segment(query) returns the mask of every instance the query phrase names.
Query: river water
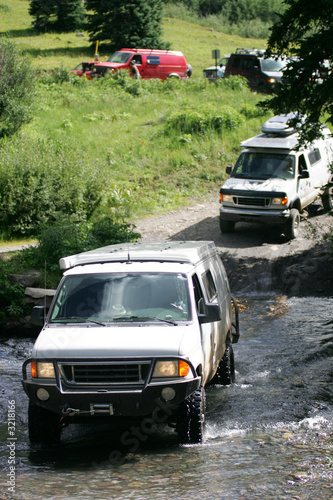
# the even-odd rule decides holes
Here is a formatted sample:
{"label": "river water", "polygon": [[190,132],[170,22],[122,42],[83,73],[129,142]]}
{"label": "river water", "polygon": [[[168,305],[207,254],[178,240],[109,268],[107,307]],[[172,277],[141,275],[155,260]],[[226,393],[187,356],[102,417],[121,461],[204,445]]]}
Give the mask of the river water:
{"label": "river water", "polygon": [[[27,433],[27,400],[20,383],[22,362],[28,355],[34,339],[0,339],[1,394],[0,399],[1,420],[0,435],[1,457],[0,498],[36,499],[110,499],[125,500],[190,499],[257,500],[275,499],[326,500],[333,499],[333,444],[332,440],[333,392],[332,386],[333,370],[333,299],[313,298],[290,298],[271,296],[242,296],[237,299],[240,305],[241,339],[234,347],[236,370],[236,383],[228,387],[211,387],[207,389],[207,406],[205,438],[203,444],[179,446],[174,431],[168,428],[149,429],[144,433],[134,428],[129,429],[109,426],[70,426],[64,431],[61,446],[44,448],[29,445]],[[123,446],[120,439],[125,431],[136,437]],[[9,430],[15,416],[15,439],[10,439]]]}

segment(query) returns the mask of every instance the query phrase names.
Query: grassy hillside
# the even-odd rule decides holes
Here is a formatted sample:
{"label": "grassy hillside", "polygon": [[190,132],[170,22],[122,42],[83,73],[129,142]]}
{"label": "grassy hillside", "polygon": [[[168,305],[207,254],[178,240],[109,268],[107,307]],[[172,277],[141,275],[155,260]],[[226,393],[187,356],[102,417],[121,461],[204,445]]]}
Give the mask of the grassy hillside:
{"label": "grassy hillside", "polygon": [[[0,0],[0,32],[8,34],[23,52],[32,57],[33,65],[42,69],[58,69],[52,73],[41,72],[36,88],[35,112],[32,122],[21,129],[17,135],[1,142],[0,183],[0,231],[4,237],[15,234],[34,234],[40,225],[71,218],[71,220],[85,220],[103,214],[120,213],[131,219],[150,213],[167,210],[198,201],[198,197],[215,192],[218,207],[219,188],[225,177],[225,166],[233,162],[239,153],[239,142],[257,133],[264,118],[255,106],[263,97],[251,92],[244,83],[230,79],[212,85],[202,78],[202,69],[212,63],[211,49],[220,49],[222,55],[229,53],[237,46],[248,46],[246,40],[173,19],[164,20],[164,39],[171,41],[174,48],[183,51],[194,70],[194,76],[186,82],[134,80],[123,74],[90,82],[85,79],[72,78],[68,70],[94,54],[86,36],[78,36],[74,33],[36,35],[31,27],[27,0]],[[264,41],[257,41],[257,47],[264,47]]]}
{"label": "grassy hillside", "polygon": [[[32,28],[32,18],[28,15],[29,0],[0,0],[0,31],[2,35],[7,34],[25,54],[32,57],[34,66],[39,66],[44,69],[51,69],[62,65],[66,68],[72,68],[82,61],[92,58],[94,54],[94,49],[88,40],[88,33],[82,33],[80,37],[75,33],[62,34],[50,33],[37,35]],[[175,19],[164,19],[163,29],[164,33],[164,39],[172,44],[173,49],[183,51],[188,61],[193,67],[194,71],[193,78],[202,77],[202,69],[212,63],[211,54],[213,49],[220,49],[221,55],[228,54],[238,47],[249,47],[264,48],[266,41],[249,39],[224,34],[211,29]],[[110,55],[105,50],[101,49],[100,53],[101,59]]]}

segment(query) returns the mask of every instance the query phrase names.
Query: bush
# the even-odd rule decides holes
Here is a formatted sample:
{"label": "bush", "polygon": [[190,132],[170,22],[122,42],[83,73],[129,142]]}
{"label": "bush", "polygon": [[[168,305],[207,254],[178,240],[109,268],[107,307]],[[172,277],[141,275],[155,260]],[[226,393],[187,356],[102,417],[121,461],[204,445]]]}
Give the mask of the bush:
{"label": "bush", "polygon": [[53,224],[57,221],[75,214],[76,220],[88,220],[101,202],[104,185],[103,176],[103,170],[96,160],[93,166],[72,146],[59,141],[45,143],[42,139],[34,141],[22,137],[9,140],[3,144],[0,168],[0,228],[6,237],[36,234],[40,225]]}
{"label": "bush", "polygon": [[127,241],[136,241],[141,235],[133,231],[133,225],[119,221],[115,218],[104,216],[92,223],[67,223],[50,227],[43,230],[38,238],[39,242],[38,246],[34,248],[30,248],[26,254],[30,261],[30,265],[43,269],[45,265],[47,270],[60,274],[59,267],[59,259],[62,257],[90,250],[102,246],[126,242]]}
{"label": "bush", "polygon": [[24,56],[16,49],[15,45],[3,36],[0,40],[0,137],[10,136],[17,132],[23,124],[29,122],[32,117],[32,105],[34,97],[34,89],[35,77],[29,61],[26,56]]}
{"label": "bush", "polygon": [[201,108],[200,111],[183,111],[173,113],[166,121],[166,132],[169,133],[173,130],[185,134],[202,134],[211,131],[222,132],[223,129],[229,130],[233,130],[239,126],[243,120],[240,114],[232,108],[225,106],[220,109],[216,109],[212,107]]}

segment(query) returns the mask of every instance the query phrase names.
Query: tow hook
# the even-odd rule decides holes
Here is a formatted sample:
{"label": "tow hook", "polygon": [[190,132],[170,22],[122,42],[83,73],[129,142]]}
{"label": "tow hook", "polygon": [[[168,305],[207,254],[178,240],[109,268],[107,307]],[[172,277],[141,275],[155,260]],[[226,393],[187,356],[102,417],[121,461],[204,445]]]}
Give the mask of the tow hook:
{"label": "tow hook", "polygon": [[80,413],[80,410],[78,409],[68,408],[64,407],[62,410],[62,416],[59,421],[58,425],[59,429],[62,429],[68,426],[69,424],[69,422],[68,417],[72,417]]}

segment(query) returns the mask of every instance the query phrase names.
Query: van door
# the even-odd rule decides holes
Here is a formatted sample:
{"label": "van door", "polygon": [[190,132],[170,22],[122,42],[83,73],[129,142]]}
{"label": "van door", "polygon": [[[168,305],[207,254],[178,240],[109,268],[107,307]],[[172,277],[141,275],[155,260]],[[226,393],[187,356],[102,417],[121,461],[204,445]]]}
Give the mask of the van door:
{"label": "van door", "polygon": [[[312,198],[313,194],[313,190],[311,184],[311,176],[308,161],[304,153],[302,153],[298,156],[297,165],[298,178],[297,185],[297,191],[299,195],[301,202],[301,207],[302,209],[311,203]],[[303,177],[303,172],[308,172],[308,177]]]}
{"label": "van door", "polygon": [[[203,385],[212,377],[216,370],[219,360],[217,355],[218,333],[218,323],[205,323],[200,325],[201,331],[201,337],[202,351],[204,359],[203,374]],[[198,313],[204,313],[204,303],[216,302],[217,294],[217,290],[212,276],[210,270],[202,272],[200,281],[198,275],[194,274],[192,277],[196,304]]]}
{"label": "van door", "polygon": [[159,73],[161,73],[161,69],[160,64],[161,64],[160,57],[159,55],[147,55],[146,58],[146,64],[144,72],[144,78],[163,78],[163,76]]}

